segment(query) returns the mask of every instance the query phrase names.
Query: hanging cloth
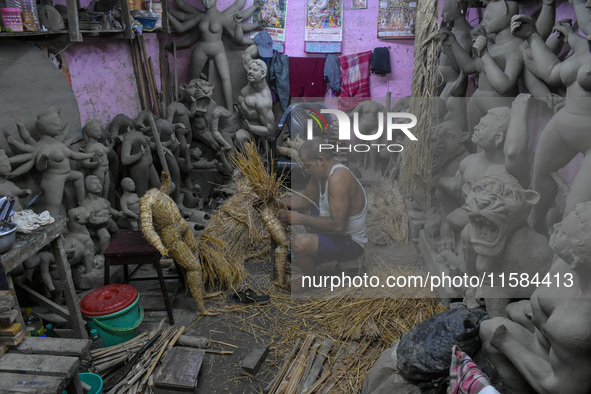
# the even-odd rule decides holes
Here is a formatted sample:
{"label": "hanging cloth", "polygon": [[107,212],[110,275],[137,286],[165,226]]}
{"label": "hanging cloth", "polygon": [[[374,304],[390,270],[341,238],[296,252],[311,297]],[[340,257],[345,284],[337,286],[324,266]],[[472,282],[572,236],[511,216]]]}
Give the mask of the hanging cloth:
{"label": "hanging cloth", "polygon": [[367,101],[363,98],[371,97],[369,78],[370,74],[369,67],[370,59],[372,51],[362,53],[342,56],[338,58],[341,66],[341,98],[339,101],[339,108],[344,111],[353,110],[359,102]]}
{"label": "hanging cloth", "polygon": [[370,71],[375,74],[380,75],[385,75],[391,73],[390,55],[388,47],[376,47],[371,55],[370,64]]}
{"label": "hanging cloth", "polygon": [[325,57],[290,57],[289,62],[290,92],[292,97],[324,97],[327,87],[324,77]]}
{"label": "hanging cloth", "polygon": [[339,95],[341,91],[341,87],[340,64],[338,58],[335,54],[328,54],[326,58],[324,69],[324,79],[328,84],[335,94],[335,95]]}

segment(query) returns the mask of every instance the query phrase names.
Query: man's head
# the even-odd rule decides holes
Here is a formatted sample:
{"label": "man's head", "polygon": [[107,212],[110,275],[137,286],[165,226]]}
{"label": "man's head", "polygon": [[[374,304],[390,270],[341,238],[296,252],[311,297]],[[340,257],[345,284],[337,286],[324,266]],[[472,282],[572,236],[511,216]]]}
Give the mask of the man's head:
{"label": "man's head", "polygon": [[570,212],[562,221],[554,226],[554,231],[550,238],[550,246],[554,252],[574,269],[579,268],[581,263],[585,263],[589,261],[589,256],[591,256],[591,225],[591,202],[587,202],[578,204],[574,211]]}
{"label": "man's head", "polygon": [[432,171],[436,172],[442,167],[447,164],[449,160],[457,157],[457,155],[465,150],[464,143],[469,137],[469,133],[461,129],[455,122],[449,121],[445,121],[434,128],[431,133],[431,149],[433,157],[432,166]]}
{"label": "man's head", "polygon": [[267,67],[263,60],[257,59],[253,59],[255,60],[250,61],[249,66],[247,73],[247,78],[249,82],[258,82],[263,81],[267,74]]}
{"label": "man's head", "polygon": [[121,184],[123,191],[128,192],[134,192],[135,190],[135,185],[134,180],[128,177],[126,177],[122,179]]}
{"label": "man's head", "polygon": [[487,150],[502,149],[507,131],[509,126],[510,114],[511,110],[507,107],[499,107],[489,110],[488,112],[480,121],[474,129],[474,132],[472,138],[472,142],[486,151]]}
{"label": "man's head", "polygon": [[99,195],[102,191],[102,184],[100,180],[97,176],[91,175],[90,175],[85,178],[85,187],[86,189],[89,193]]}
{"label": "man's head", "polygon": [[321,145],[325,142],[319,138],[313,138],[315,139],[305,141],[299,149],[299,155],[304,167],[304,171],[312,176],[312,178],[318,179],[325,174],[328,163],[332,163],[334,159],[334,152],[330,149],[321,149]]}

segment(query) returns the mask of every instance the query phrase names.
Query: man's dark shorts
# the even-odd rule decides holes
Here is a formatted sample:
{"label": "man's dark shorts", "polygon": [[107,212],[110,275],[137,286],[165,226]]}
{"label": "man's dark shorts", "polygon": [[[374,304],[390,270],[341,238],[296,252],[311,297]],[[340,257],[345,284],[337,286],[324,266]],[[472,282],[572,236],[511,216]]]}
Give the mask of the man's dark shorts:
{"label": "man's dark shorts", "polygon": [[321,263],[333,260],[339,261],[339,262],[353,259],[359,256],[363,253],[363,247],[357,243],[348,235],[314,233],[318,236],[318,247],[317,260]]}

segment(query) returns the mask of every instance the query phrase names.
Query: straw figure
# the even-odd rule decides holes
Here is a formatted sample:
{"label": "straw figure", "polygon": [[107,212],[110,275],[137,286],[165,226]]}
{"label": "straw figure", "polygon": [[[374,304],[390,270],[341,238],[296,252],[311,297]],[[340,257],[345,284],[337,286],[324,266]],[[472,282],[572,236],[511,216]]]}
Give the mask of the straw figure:
{"label": "straw figure", "polygon": [[285,271],[289,242],[285,227],[277,219],[277,214],[285,208],[278,200],[283,180],[276,178],[274,173],[266,171],[254,143],[251,141],[244,145],[243,151],[234,157],[234,163],[244,177],[237,179],[238,186],[237,193],[227,201],[213,216],[201,237],[200,252],[203,258],[205,282],[230,285],[243,274],[243,263],[247,260],[264,256],[268,250],[271,240],[277,244],[275,251],[275,267],[277,274],[277,285],[283,286],[285,279]]}
{"label": "straw figure", "polygon": [[177,205],[168,194],[170,190],[170,177],[168,173],[163,173],[163,181],[160,190],[152,188],[140,199],[140,214],[142,231],[145,237],[162,255],[171,257],[188,271],[187,276],[187,283],[190,291],[197,304],[200,314],[205,315],[216,315],[206,311],[204,304],[204,291],[202,273],[202,269],[197,252],[198,244],[188,224],[182,217]]}

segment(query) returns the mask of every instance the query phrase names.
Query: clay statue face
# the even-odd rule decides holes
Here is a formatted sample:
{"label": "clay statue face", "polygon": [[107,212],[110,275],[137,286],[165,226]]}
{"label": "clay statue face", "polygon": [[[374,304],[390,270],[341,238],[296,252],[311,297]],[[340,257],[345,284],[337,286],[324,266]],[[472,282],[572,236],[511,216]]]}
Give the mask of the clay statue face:
{"label": "clay statue face", "polygon": [[77,223],[81,224],[85,224],[87,223],[90,216],[90,212],[85,208],[81,207],[77,207],[72,209],[68,211],[71,218],[73,220]]}
{"label": "clay statue face", "polygon": [[38,131],[45,135],[56,137],[61,133],[61,123],[59,115],[57,111],[51,111],[38,117],[36,124]]}
{"label": "clay statue face", "polygon": [[199,147],[194,147],[196,148],[191,149],[191,158],[197,160],[201,157],[202,153],[202,152]]}
{"label": "clay statue face", "polygon": [[493,1],[486,6],[483,18],[482,26],[487,34],[496,34],[510,26],[510,16],[507,15],[507,8],[505,2],[502,0],[496,0],[498,1]]}
{"label": "clay statue face", "polygon": [[99,178],[95,176],[91,175],[90,175],[86,177],[85,182],[85,186],[87,191],[92,194],[101,194],[102,190],[102,184]]}
{"label": "clay statue face", "polygon": [[472,190],[466,199],[467,206],[471,228],[471,241],[475,250],[479,255],[492,256],[497,256],[503,251],[506,241],[514,230],[523,226],[527,225],[527,219],[530,209],[539,199],[539,194],[532,190],[526,190],[510,175],[503,176],[491,176],[483,178],[479,183],[472,185]]}
{"label": "clay statue face", "polygon": [[550,246],[557,255],[572,267],[573,263],[574,263],[572,241],[579,238],[582,230],[575,215],[568,215],[563,221],[554,225],[554,231],[550,238]]}
{"label": "clay statue face", "polygon": [[131,178],[127,177],[121,181],[121,185],[122,189],[126,192],[134,192],[135,190],[135,184],[133,180]]}
{"label": "clay statue face", "polygon": [[441,16],[444,23],[447,23],[452,21],[456,15],[458,8],[457,0],[445,0],[445,1],[442,8],[442,12]]}
{"label": "clay statue face", "polygon": [[250,62],[249,67],[247,74],[247,80],[251,82],[257,82],[262,81],[265,77],[267,73],[266,66],[263,62],[257,59]]}
{"label": "clay statue face", "polygon": [[468,137],[468,133],[461,130],[461,128],[451,121],[446,121],[436,127],[431,134],[431,145],[433,157],[432,166],[432,171],[437,171],[458,153],[458,149]]}
{"label": "clay statue face", "polygon": [[217,0],[203,0],[203,4],[206,9],[208,9],[216,6]]}
{"label": "clay statue face", "polygon": [[99,122],[95,120],[91,120],[84,126],[83,131],[88,137],[96,139],[100,139],[102,136],[101,127]]}
{"label": "clay statue face", "polygon": [[508,127],[508,118],[503,119],[498,116],[504,111],[496,108],[484,116],[476,126],[472,138],[472,142],[484,150],[495,149],[503,144],[506,131],[505,125]]}

